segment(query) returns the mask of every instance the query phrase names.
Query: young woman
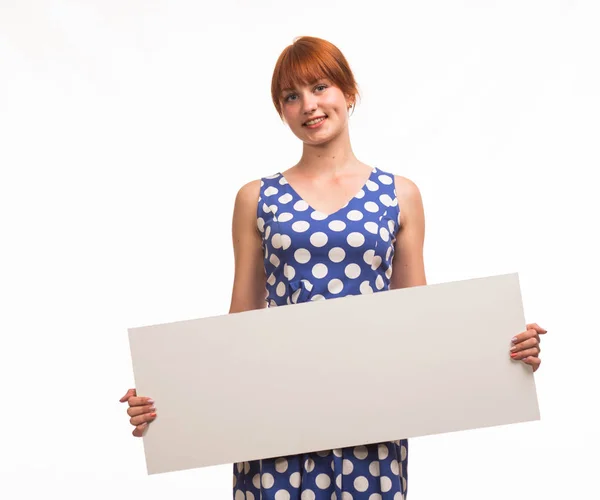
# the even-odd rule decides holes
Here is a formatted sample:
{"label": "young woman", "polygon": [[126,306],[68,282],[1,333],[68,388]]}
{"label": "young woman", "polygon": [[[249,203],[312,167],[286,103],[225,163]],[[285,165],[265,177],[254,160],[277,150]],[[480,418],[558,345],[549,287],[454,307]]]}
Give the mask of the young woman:
{"label": "young woman", "polygon": [[[353,74],[345,58],[337,47],[322,39],[303,36],[286,48],[278,59],[272,79],[272,98],[277,112],[303,144],[303,154],[296,166],[242,186],[236,197],[233,218],[233,236],[235,271],[230,313],[426,284],[423,258],[424,212],[419,189],[411,180],[360,162],[353,153],[349,136],[349,112],[355,105],[359,94]],[[267,500],[349,500],[404,499],[407,491],[407,440],[402,440],[234,464],[234,499]],[[535,371],[539,366],[539,335],[546,331],[531,323],[526,330],[515,337],[511,357],[531,365]],[[135,389],[130,389],[120,401],[129,403],[128,412],[135,436],[141,436],[156,415],[152,399],[136,396]]]}

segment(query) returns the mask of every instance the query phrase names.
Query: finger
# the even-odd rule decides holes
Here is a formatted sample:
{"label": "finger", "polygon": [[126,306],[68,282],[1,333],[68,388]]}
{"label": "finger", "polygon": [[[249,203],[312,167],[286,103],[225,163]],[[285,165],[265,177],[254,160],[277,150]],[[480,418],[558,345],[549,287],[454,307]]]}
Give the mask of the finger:
{"label": "finger", "polygon": [[132,407],[148,405],[150,405],[154,404],[154,400],[148,397],[131,397],[129,400],[129,406]]}
{"label": "finger", "polygon": [[141,406],[129,407],[127,410],[127,414],[131,417],[133,417],[141,415],[146,413],[150,413],[154,412],[156,408],[155,407],[154,405],[143,405],[145,406]]}
{"label": "finger", "polygon": [[541,358],[537,357],[529,357],[525,359],[523,359],[523,362],[532,366],[534,372],[538,369],[541,364]]}
{"label": "finger", "polygon": [[130,420],[131,425],[135,426],[139,426],[145,423],[148,423],[153,421],[156,417],[156,412],[152,412],[150,413],[144,413],[144,414],[132,417]]}
{"label": "finger", "polygon": [[511,339],[512,343],[514,344],[518,344],[524,341],[536,336],[537,335],[537,331],[533,329],[529,329],[525,331],[520,333]]}
{"label": "finger", "polygon": [[538,341],[536,337],[532,337],[514,345],[510,348],[511,353],[512,352],[516,352],[531,348],[538,347]]}
{"label": "finger", "polygon": [[522,351],[516,352],[511,353],[510,355],[512,359],[517,360],[521,360],[531,356],[537,357],[539,353],[537,348],[532,348],[530,349],[526,349]]}
{"label": "finger", "polygon": [[536,323],[529,323],[531,324],[527,324],[526,327],[528,329],[532,329],[536,330],[537,333],[543,334],[547,333],[547,330],[541,327]]}
{"label": "finger", "polygon": [[126,402],[130,397],[138,395],[136,393],[136,389],[134,388],[130,389],[129,389],[125,395],[120,399],[120,402]]}
{"label": "finger", "polygon": [[136,427],[132,432],[133,436],[138,437],[142,437],[144,432],[147,428],[148,427],[148,423],[145,423],[141,425]]}

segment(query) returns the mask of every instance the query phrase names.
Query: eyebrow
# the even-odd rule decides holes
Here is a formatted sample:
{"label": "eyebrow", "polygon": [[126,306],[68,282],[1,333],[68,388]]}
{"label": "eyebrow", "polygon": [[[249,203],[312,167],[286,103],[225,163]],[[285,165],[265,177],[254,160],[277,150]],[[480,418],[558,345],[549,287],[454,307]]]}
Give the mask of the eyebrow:
{"label": "eyebrow", "polygon": [[[321,77],[323,78],[318,78],[313,80],[310,82],[308,82],[308,85],[313,85],[318,82],[321,81],[326,81],[330,80],[326,77]],[[296,91],[296,89],[292,88],[286,88],[281,90],[281,94],[283,94],[288,91]]]}

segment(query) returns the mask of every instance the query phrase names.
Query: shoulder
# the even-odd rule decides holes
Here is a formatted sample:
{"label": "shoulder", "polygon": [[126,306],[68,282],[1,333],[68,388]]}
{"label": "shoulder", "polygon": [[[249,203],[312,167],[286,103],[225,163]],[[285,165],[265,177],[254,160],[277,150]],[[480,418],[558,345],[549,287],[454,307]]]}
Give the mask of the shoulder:
{"label": "shoulder", "polygon": [[406,177],[398,175],[394,175],[394,181],[397,197],[400,202],[411,204],[418,203],[422,203],[420,190],[414,181]]}

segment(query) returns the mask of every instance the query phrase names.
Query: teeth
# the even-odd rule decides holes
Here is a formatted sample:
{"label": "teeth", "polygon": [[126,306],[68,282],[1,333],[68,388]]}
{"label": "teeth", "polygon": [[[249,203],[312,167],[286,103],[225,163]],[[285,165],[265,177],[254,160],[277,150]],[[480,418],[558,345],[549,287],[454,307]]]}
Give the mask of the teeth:
{"label": "teeth", "polygon": [[308,122],[306,122],[306,125],[312,125],[320,122],[324,120],[325,118],[324,116],[323,118],[315,119],[317,120],[312,120]]}

